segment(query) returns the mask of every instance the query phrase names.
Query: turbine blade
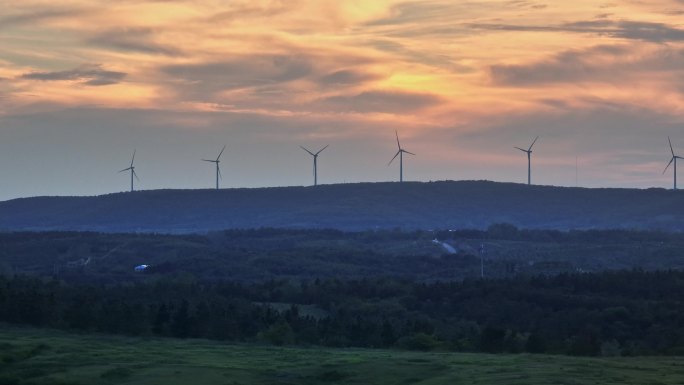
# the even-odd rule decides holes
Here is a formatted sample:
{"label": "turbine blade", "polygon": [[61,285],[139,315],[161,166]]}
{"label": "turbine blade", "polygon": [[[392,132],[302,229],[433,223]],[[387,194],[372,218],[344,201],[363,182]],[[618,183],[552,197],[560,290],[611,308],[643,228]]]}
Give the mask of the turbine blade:
{"label": "turbine blade", "polygon": [[320,154],[320,153],[328,147],[330,146],[328,145],[327,145],[324,147],[315,154],[316,155]]}
{"label": "turbine blade", "polygon": [[398,137],[398,133],[396,129],[395,132],[396,138],[397,140],[398,148],[401,149],[400,142]]}
{"label": "turbine blade", "polygon": [[675,157],[675,153],[674,153],[670,138],[668,135],[668,140],[672,155],[674,156],[672,157]]}
{"label": "turbine blade", "polygon": [[119,171],[118,173],[124,172],[129,170],[132,168],[130,167]]}
{"label": "turbine blade", "polygon": [[130,167],[133,167],[135,157],[136,153],[136,152],[135,148],[133,153]]}
{"label": "turbine blade", "polygon": [[664,175],[665,173],[668,169],[671,164],[672,164],[675,159],[675,157],[672,157],[663,172]]}
{"label": "turbine blade", "polygon": [[401,150],[405,153],[407,153],[413,155],[417,155],[413,153],[405,150]]}
{"label": "turbine blade", "polygon": [[137,175],[137,174],[133,169],[132,172],[134,176],[137,181],[141,181],[140,180]]}
{"label": "turbine blade", "polygon": [[217,162],[217,169],[219,177],[219,179],[223,180],[222,179],[222,174],[220,170],[220,165],[219,167]]}
{"label": "turbine blade", "polygon": [[391,160],[388,164],[388,166],[392,163],[395,158],[401,153],[401,150],[399,150]]}
{"label": "turbine blade", "polygon": [[529,151],[516,146],[514,146],[514,148],[519,149],[519,150],[524,152],[526,153]]}
{"label": "turbine blade", "polygon": [[217,155],[216,161],[218,161],[224,151],[226,147],[226,145],[224,145],[218,156]]}
{"label": "turbine blade", "polygon": [[310,151],[306,148],[300,145],[300,149],[301,148],[311,155],[314,156],[316,155]]}
{"label": "turbine blade", "polygon": [[214,160],[202,159],[202,161],[211,162],[217,162]]}
{"label": "turbine blade", "polygon": [[532,148],[536,142],[538,140],[539,136],[537,136],[532,143],[529,148],[528,151],[531,151]]}

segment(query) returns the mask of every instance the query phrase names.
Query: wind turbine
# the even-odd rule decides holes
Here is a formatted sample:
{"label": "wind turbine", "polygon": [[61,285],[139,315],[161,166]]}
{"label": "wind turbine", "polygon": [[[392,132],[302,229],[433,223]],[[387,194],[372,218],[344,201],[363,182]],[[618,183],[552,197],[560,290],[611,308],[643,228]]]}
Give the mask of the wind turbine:
{"label": "wind turbine", "polygon": [[314,153],[310,151],[306,148],[300,145],[301,148],[308,153],[313,157],[313,166],[314,182],[314,186],[317,186],[317,159],[319,154],[329,146],[330,145],[327,145],[320,150],[318,152]]}
{"label": "wind turbine", "polygon": [[662,174],[664,174],[672,163],[674,163],[673,175],[674,177],[674,190],[677,190],[677,159],[684,159],[684,158],[679,156],[675,155],[669,136],[668,135],[668,140],[672,155],[672,157],[666,167]]}
{"label": "wind turbine", "polygon": [[221,176],[219,164],[220,162],[220,158],[226,147],[225,144],[215,160],[202,159],[203,161],[215,163],[216,167],[216,188],[218,191],[219,187],[219,179]]}
{"label": "wind turbine", "polygon": [[400,142],[398,137],[398,133],[395,129],[396,140],[397,138],[398,151],[388,164],[388,166],[390,165],[397,156],[399,156],[400,160],[400,182],[403,182],[403,154],[405,153],[413,155],[415,155],[415,154],[405,150],[401,147]]}
{"label": "wind turbine", "polygon": [[532,184],[531,183],[531,158],[532,148],[534,144],[535,144],[539,137],[540,136],[537,136],[527,150],[524,149],[519,147],[513,147],[527,154],[528,162],[528,185]]}
{"label": "wind turbine", "polygon": [[134,162],[136,151],[137,150],[134,150],[131,162],[129,167],[125,169],[119,171],[119,173],[123,172],[128,171],[130,170],[131,184],[131,190],[129,191],[133,192],[134,190],[134,178],[139,181],[139,179],[135,171]]}

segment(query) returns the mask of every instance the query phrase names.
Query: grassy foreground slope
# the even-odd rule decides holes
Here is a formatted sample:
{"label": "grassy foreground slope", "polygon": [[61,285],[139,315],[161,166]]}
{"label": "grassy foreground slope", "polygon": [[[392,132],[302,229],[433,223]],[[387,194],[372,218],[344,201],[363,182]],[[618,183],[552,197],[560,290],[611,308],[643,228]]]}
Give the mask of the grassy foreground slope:
{"label": "grassy foreground slope", "polygon": [[127,338],[96,335],[78,335],[46,330],[0,327],[0,384],[206,384],[472,384],[505,385],[526,384],[623,384],[654,385],[680,384],[684,382],[684,362],[679,357],[594,358],[536,355],[499,355],[444,353],[425,353],[379,350],[262,347],[249,345],[233,345],[197,340]]}

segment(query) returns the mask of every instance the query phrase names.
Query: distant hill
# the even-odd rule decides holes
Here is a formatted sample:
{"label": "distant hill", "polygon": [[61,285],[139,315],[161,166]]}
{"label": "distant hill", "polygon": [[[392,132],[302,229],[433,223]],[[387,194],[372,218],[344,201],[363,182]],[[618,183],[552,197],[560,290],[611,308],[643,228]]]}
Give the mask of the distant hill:
{"label": "distant hill", "polygon": [[332,228],[344,230],[359,230],[381,228],[429,229],[484,228],[494,223],[509,223],[522,228],[563,229],[620,228],[684,231],[684,193],[661,189],[598,189],[540,186],[482,181],[446,181],[442,182],[370,183],[323,185],[315,187],[291,187],[209,190],[157,190],[110,194],[92,197],[33,197],[0,202],[0,231],[85,230],[107,232],[154,232],[185,233],[237,228],[285,227],[290,228]]}

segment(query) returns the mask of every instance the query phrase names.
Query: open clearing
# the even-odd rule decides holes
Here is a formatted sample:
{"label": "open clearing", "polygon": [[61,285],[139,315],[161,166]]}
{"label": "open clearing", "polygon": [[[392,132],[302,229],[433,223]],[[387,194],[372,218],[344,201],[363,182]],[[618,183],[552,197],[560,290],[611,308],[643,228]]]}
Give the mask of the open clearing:
{"label": "open clearing", "polygon": [[679,357],[591,358],[539,355],[498,355],[451,353],[429,353],[383,350],[303,348],[278,347],[224,343],[201,340],[188,340],[120,337],[88,334],[73,334],[50,330],[26,329],[3,326],[0,330],[0,384],[220,384],[224,385],[249,384],[542,384],[602,384],[664,385],[684,383],[684,361]]}

